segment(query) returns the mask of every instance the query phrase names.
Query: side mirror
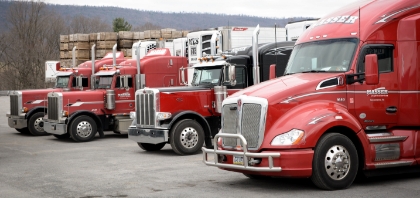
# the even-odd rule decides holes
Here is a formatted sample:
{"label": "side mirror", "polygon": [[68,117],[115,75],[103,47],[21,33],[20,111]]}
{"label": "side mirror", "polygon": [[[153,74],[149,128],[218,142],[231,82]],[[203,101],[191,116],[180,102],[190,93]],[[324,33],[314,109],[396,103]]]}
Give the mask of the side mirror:
{"label": "side mirror", "polygon": [[79,87],[83,87],[82,80],[82,76],[77,76],[76,81],[76,86]]}
{"label": "side mirror", "polygon": [[185,71],[187,68],[182,67],[179,69],[180,83],[182,85],[187,85],[188,83],[186,82],[185,75]]}
{"label": "side mirror", "polygon": [[228,73],[229,81],[231,85],[231,86],[235,86],[236,84],[236,75],[235,77],[236,73],[235,67],[234,65],[230,65],[229,67],[228,65]]}
{"label": "side mirror", "polygon": [[377,55],[375,54],[369,54],[365,56],[365,76],[366,84],[369,85],[375,85],[379,83],[379,77],[378,62]]}
{"label": "side mirror", "polygon": [[124,84],[123,85],[125,86],[123,86],[127,91],[129,88],[128,76],[124,76],[123,81],[124,79]]}

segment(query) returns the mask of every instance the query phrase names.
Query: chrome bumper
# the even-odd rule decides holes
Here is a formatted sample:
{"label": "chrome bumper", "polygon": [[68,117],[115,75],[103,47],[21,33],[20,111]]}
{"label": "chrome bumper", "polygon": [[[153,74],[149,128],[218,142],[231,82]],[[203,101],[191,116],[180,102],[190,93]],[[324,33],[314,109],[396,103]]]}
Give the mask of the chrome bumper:
{"label": "chrome bumper", "polygon": [[62,135],[67,133],[67,125],[65,123],[61,123],[51,122],[47,120],[44,119],[44,131],[51,134]]}
{"label": "chrome bumper", "polygon": [[[251,171],[268,172],[278,172],[282,171],[282,167],[274,167],[273,158],[277,158],[280,157],[280,153],[251,153],[247,151],[247,141],[242,135],[238,134],[230,134],[218,133],[214,138],[214,149],[207,149],[204,147],[202,148],[203,154],[203,161],[206,165],[211,166],[215,166],[221,168],[241,170]],[[232,138],[236,138],[241,140],[243,151],[235,151],[217,150],[218,146],[217,147],[217,142],[219,137]],[[218,162],[218,155],[222,155],[243,156],[243,165],[240,165],[221,163]],[[268,158],[268,167],[258,167],[250,166],[249,161],[250,158]],[[207,161],[208,154],[214,154],[214,161]]]}
{"label": "chrome bumper", "polygon": [[168,139],[169,130],[159,129],[144,129],[138,128],[134,126],[130,126],[128,129],[128,137],[129,139],[139,143],[144,143],[157,144],[159,143],[168,142],[169,137]]}
{"label": "chrome bumper", "polygon": [[19,115],[17,115],[19,116],[7,114],[6,115],[8,118],[8,123],[9,127],[14,128],[20,129],[23,128],[27,127],[27,120],[25,118],[25,113]]}

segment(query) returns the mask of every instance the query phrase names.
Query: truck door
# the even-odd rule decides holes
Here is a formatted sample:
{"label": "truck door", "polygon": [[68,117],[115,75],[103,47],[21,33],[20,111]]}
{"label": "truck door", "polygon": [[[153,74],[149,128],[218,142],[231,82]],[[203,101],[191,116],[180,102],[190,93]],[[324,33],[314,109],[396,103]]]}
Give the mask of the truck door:
{"label": "truck door", "polygon": [[354,84],[354,106],[355,117],[357,117],[365,129],[367,127],[373,129],[376,127],[384,128],[383,127],[397,122],[398,118],[399,96],[399,89],[397,72],[397,67],[395,67],[393,57],[394,49],[393,45],[385,44],[374,44],[370,45],[367,45],[362,48],[357,65],[357,73],[364,73],[365,67],[364,59],[367,54],[377,54],[379,71],[379,83],[376,85],[368,85],[364,82]]}

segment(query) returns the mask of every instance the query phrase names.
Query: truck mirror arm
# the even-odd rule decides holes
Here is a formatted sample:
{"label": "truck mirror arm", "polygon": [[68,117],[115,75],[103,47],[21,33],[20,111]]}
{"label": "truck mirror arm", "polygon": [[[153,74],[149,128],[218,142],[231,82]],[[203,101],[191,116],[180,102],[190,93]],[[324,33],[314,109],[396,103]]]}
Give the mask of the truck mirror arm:
{"label": "truck mirror arm", "polygon": [[[346,84],[352,84],[356,82],[363,83],[363,82],[365,79],[365,77],[360,77],[361,75],[365,75],[365,73],[356,73],[354,74],[346,74]],[[356,79],[353,77],[357,77]]]}

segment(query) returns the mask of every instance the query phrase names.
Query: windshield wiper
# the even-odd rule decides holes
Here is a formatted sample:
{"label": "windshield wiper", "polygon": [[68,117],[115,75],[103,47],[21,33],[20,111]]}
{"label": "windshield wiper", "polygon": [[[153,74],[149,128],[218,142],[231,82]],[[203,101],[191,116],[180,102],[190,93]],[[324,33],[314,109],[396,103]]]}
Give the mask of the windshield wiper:
{"label": "windshield wiper", "polygon": [[285,73],[287,74],[283,74],[286,75],[291,75],[296,73]]}
{"label": "windshield wiper", "polygon": [[327,72],[324,70],[310,70],[301,72],[302,73],[316,73]]}

